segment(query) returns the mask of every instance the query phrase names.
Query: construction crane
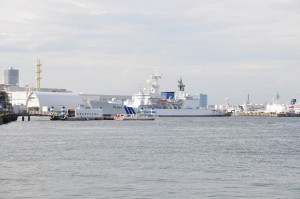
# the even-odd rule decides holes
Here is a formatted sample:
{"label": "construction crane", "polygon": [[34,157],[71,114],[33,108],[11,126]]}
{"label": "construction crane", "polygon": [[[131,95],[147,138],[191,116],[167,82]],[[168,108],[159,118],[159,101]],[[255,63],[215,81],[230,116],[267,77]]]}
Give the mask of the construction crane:
{"label": "construction crane", "polygon": [[35,65],[36,65],[36,91],[40,92],[38,91],[40,91],[40,87],[41,73],[42,72],[41,67],[42,66],[39,59],[37,59],[37,61]]}

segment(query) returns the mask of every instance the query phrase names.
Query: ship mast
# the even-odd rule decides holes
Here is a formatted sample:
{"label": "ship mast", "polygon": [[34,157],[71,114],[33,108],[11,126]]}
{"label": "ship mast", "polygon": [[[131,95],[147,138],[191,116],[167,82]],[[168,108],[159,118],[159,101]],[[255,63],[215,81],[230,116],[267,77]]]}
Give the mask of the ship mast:
{"label": "ship mast", "polygon": [[41,64],[39,59],[37,59],[37,61],[35,65],[36,65],[36,91],[40,92],[38,91],[40,91],[40,87],[41,73],[42,72],[41,69]]}
{"label": "ship mast", "polygon": [[184,91],[185,85],[184,86],[181,76],[179,80],[178,79],[179,86],[178,84],[179,90],[180,91]]}
{"label": "ship mast", "polygon": [[178,81],[179,85],[178,83],[179,92],[178,99],[185,99],[186,97],[186,95],[184,91],[185,87],[185,84],[184,86],[181,76],[180,79]]}
{"label": "ship mast", "polygon": [[161,77],[161,75],[157,72],[159,71],[155,71],[155,72],[156,73],[152,74],[151,79],[147,80],[149,92],[150,94],[154,94],[156,98],[158,95],[159,97],[159,88],[158,79],[162,78]]}

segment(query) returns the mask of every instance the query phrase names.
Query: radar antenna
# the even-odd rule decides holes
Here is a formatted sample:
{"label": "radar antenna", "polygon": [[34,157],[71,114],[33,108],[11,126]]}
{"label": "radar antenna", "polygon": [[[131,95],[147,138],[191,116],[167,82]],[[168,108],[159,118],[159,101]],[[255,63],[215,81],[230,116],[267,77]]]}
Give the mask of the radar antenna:
{"label": "radar antenna", "polygon": [[184,91],[185,85],[184,86],[181,76],[179,80],[178,79],[179,86],[178,84],[179,90],[180,91]]}

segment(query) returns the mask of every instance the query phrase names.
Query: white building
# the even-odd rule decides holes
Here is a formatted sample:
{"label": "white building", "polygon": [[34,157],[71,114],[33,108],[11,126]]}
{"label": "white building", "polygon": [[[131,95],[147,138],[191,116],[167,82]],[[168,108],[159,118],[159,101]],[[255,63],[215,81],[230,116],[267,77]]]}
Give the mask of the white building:
{"label": "white building", "polygon": [[29,96],[28,97],[26,104],[28,111],[39,112],[46,112],[50,111],[51,107],[53,107],[55,112],[56,111],[60,111],[63,106],[66,110],[70,108],[76,108],[81,105],[83,104],[82,100],[79,94],[69,93],[49,92],[31,92]]}

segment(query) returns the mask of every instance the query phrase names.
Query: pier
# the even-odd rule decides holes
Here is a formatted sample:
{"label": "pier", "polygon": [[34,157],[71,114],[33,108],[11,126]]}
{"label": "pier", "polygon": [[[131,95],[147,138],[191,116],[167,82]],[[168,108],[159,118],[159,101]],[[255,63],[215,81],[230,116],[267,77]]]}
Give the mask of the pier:
{"label": "pier", "polygon": [[16,121],[18,117],[18,115],[13,112],[12,106],[10,102],[10,98],[6,92],[1,90],[0,91],[0,125],[8,123],[12,121]]}
{"label": "pier", "polygon": [[13,112],[12,111],[8,111],[0,110],[0,125],[3,124],[10,123],[8,122],[16,121],[18,119],[18,115],[17,115]]}

